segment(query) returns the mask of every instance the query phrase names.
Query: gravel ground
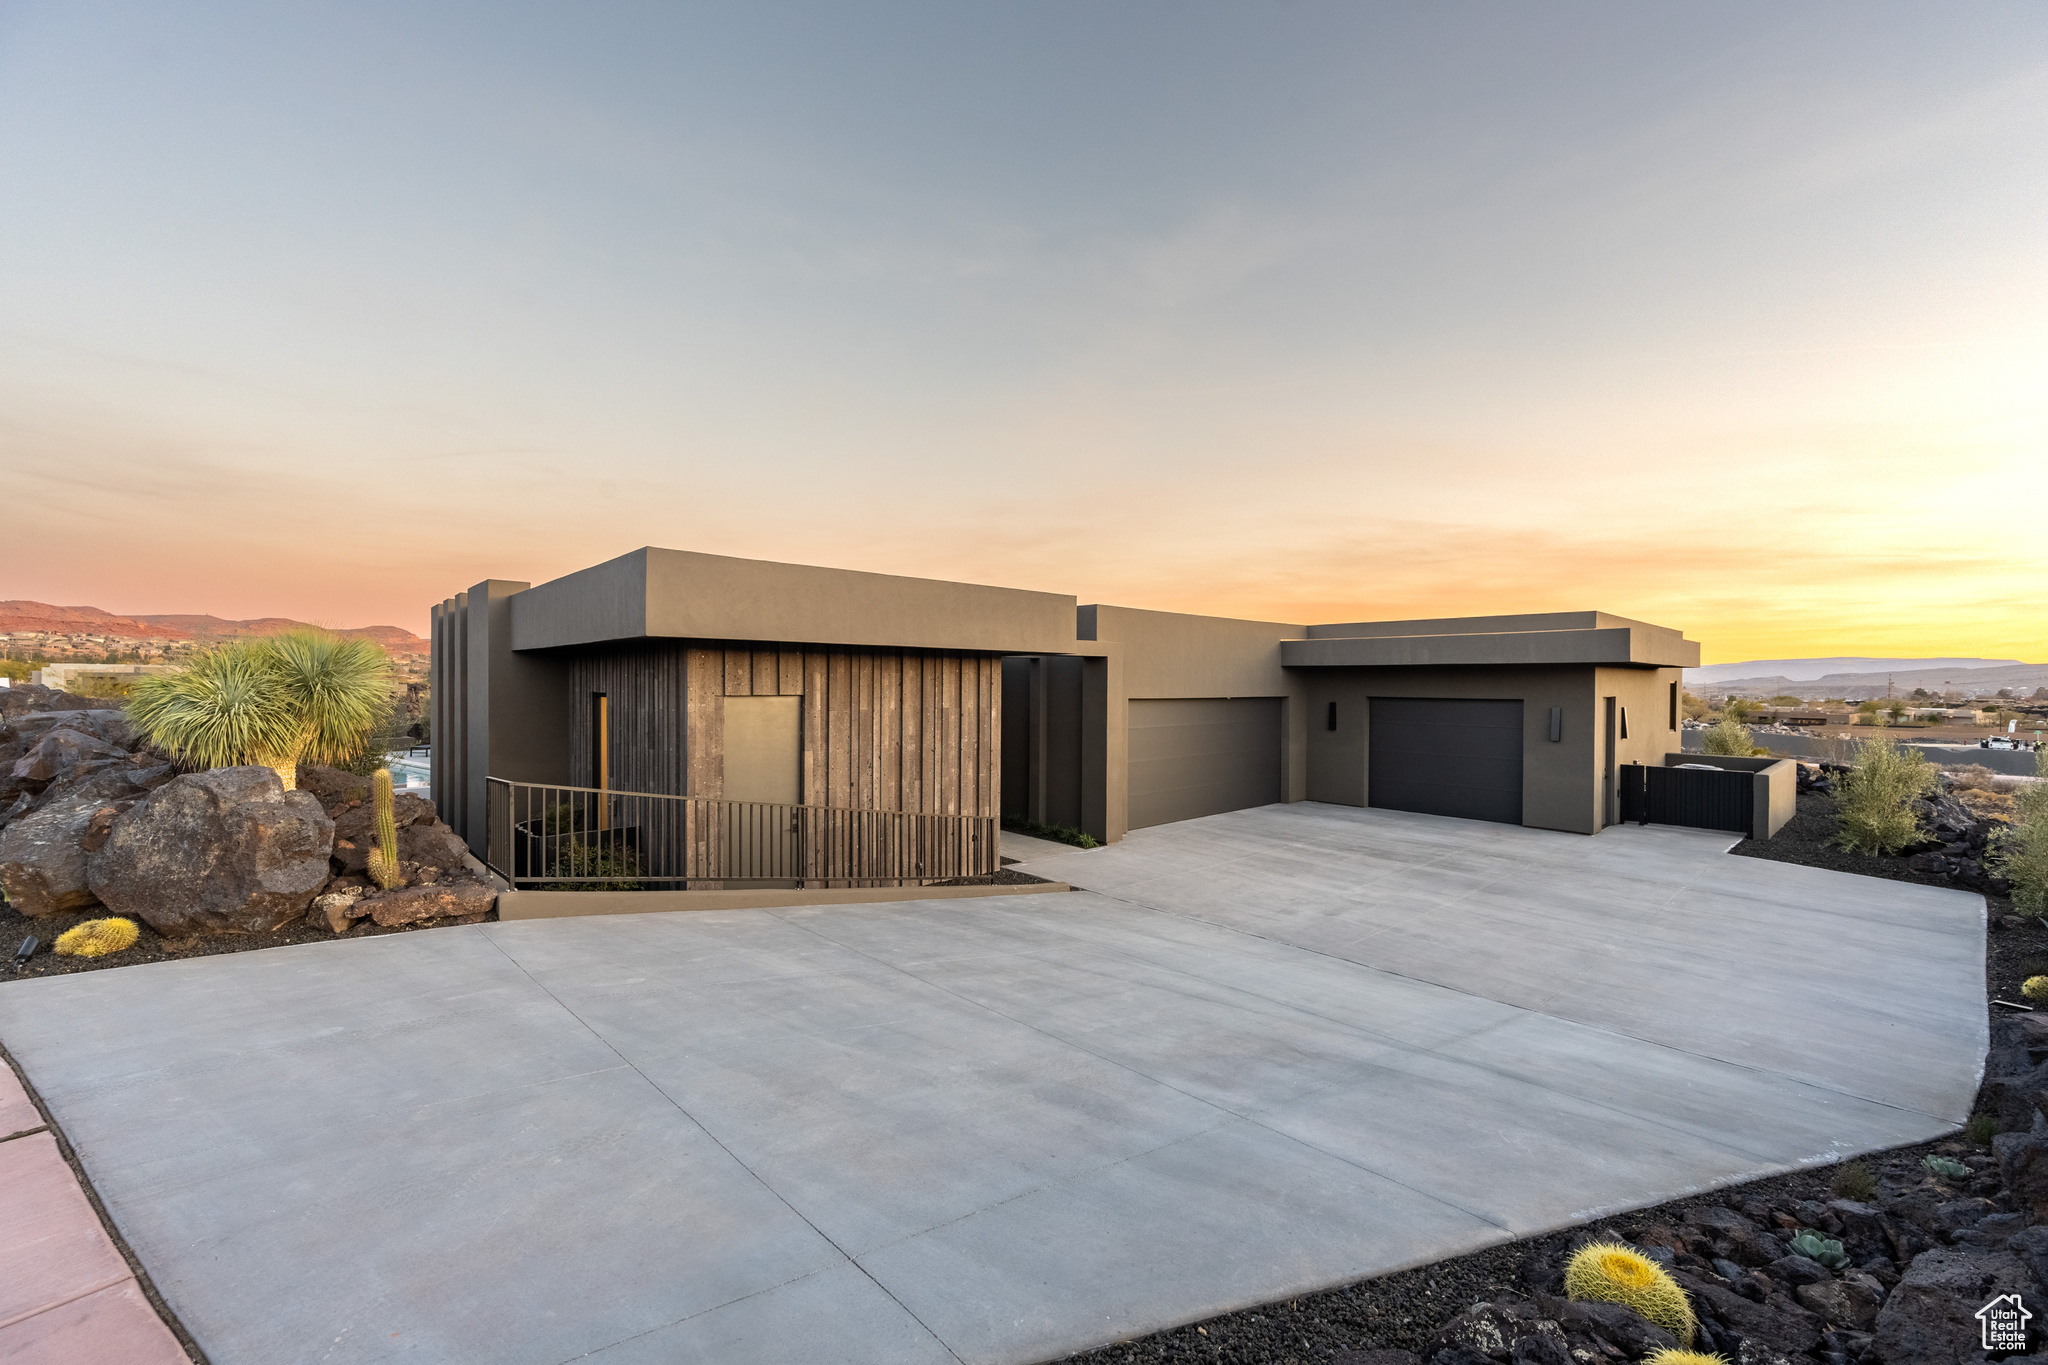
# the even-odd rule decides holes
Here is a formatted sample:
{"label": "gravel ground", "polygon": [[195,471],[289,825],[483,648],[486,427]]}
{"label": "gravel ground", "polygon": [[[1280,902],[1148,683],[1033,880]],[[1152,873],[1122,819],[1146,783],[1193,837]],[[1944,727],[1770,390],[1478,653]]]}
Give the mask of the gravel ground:
{"label": "gravel ground", "polygon": [[[1395,1348],[1421,1353],[1439,1326],[1473,1303],[1538,1290],[1555,1294],[1561,1286],[1562,1265],[1572,1247],[1589,1230],[1580,1228],[1529,1239],[1317,1294],[1251,1308],[1071,1357],[1105,1365],[1153,1365],[1157,1362],[1225,1362],[1229,1365],[1326,1365],[1343,1352]],[[1938,886],[1953,885],[1942,877],[1911,872],[1904,861],[1853,854],[1827,846],[1835,830],[1834,802],[1827,795],[1801,794],[1796,814],[1775,839],[1762,843],[1745,839],[1732,853]],[[1991,933],[1987,937],[1987,996],[2017,1001],[2019,982],[2031,974],[2048,974],[2048,930],[2040,920],[2018,920],[2007,901],[1989,897]],[[1788,1198],[1826,1199],[1839,1167],[1802,1171],[1728,1188],[1606,1220],[1598,1226],[1627,1237],[1648,1224],[1681,1222],[1686,1208],[1750,1198],[1774,1205]],[[1959,1136],[1860,1158],[1866,1166],[1914,1169],[1924,1155],[1978,1150]]]}
{"label": "gravel ground", "polygon": [[[294,944],[404,933],[464,921],[444,920],[389,927],[377,926],[366,918],[357,922],[347,933],[338,935],[324,928],[311,928],[302,919],[270,934],[216,933],[180,940],[167,940],[137,920],[140,935],[135,947],[100,958],[59,956],[51,949],[56,938],[71,926],[108,915],[105,909],[27,919],[10,904],[0,907],[0,958],[10,960],[25,938],[32,935],[39,941],[34,956],[15,975],[21,978],[114,968],[145,963],[266,949]],[[11,978],[8,967],[0,966],[0,984]],[[495,910],[484,918],[496,920]]]}

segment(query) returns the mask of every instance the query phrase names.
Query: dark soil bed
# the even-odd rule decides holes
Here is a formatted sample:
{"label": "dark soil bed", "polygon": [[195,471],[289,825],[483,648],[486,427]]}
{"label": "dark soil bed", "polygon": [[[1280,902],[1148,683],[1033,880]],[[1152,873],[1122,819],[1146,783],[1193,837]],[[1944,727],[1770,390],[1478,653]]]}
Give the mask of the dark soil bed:
{"label": "dark soil bed", "polygon": [[[20,978],[44,976],[279,947],[295,944],[388,935],[446,926],[457,921],[443,920],[384,927],[363,918],[342,935],[297,920],[272,933],[220,933],[170,941],[136,920],[140,934],[136,945],[123,951],[96,958],[61,956],[52,951],[55,938],[71,927],[109,914],[102,907],[83,912],[26,918],[10,905],[0,905],[0,956],[10,960],[25,938],[32,935],[39,941],[34,956],[18,972]],[[8,967],[0,964],[0,984],[9,978]],[[495,921],[497,914],[492,910],[485,918]]]}
{"label": "dark soil bed", "polygon": [[[1370,1357],[1369,1351],[1407,1351],[1426,1361],[1438,1331],[1472,1305],[1485,1301],[1520,1302],[1561,1292],[1563,1266],[1574,1246],[1592,1235],[1632,1239],[1648,1227],[1683,1225],[1688,1211],[1712,1206],[1742,1210],[1768,1228],[1772,1213],[1801,1200],[1825,1202],[1842,1196],[1843,1166],[1797,1172],[1726,1188],[1605,1220],[1593,1228],[1573,1228],[1323,1292],[1240,1311],[1071,1357],[1105,1365],[1151,1365],[1155,1362],[1228,1362],[1234,1365],[1393,1365],[1404,1357]],[[1743,840],[1733,854],[1952,888],[1953,881],[1908,869],[1905,858],[1870,857],[1833,848],[1834,801],[1824,794],[1801,793],[1794,819],[1771,841]],[[1995,1019],[2015,1013],[1989,1004],[1988,999],[2019,1000],[2019,984],[2027,975],[2048,974],[2048,931],[2040,920],[2014,917],[2008,900],[1986,896],[1990,913],[1986,968],[1987,1006]],[[1971,1184],[1945,1193],[1998,1197],[2003,1183],[1989,1159],[1987,1131],[1981,1144],[1961,1135],[1863,1157],[1856,1163],[1880,1178],[1887,1195],[1929,1184],[1922,1159],[1937,1154],[1962,1159],[1981,1169]],[[1813,1354],[1811,1360],[1868,1361],[1867,1339],[1838,1338]],[[1890,1285],[1899,1268],[1881,1270]],[[1695,1348],[1711,1352],[1713,1344],[1703,1339]]]}

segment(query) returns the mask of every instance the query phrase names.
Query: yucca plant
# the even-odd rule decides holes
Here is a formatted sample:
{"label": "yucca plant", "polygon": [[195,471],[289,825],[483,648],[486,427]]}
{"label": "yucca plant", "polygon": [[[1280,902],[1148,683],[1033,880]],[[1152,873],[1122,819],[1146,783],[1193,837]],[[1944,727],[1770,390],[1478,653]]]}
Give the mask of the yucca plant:
{"label": "yucca plant", "polygon": [[131,719],[156,747],[183,761],[210,768],[253,764],[274,768],[287,790],[295,789],[299,762],[334,762],[360,752],[387,707],[391,673],[385,652],[372,641],[305,629],[250,642],[236,642],[200,652],[184,672],[139,681],[127,710]]}

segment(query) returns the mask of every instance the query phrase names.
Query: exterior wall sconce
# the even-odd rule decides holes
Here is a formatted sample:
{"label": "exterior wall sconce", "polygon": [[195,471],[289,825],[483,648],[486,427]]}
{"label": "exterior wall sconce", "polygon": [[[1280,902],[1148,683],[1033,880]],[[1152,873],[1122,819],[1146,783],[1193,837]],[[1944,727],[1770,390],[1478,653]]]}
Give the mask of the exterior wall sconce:
{"label": "exterior wall sconce", "polygon": [[1563,707],[1549,707],[1548,718],[1548,730],[1547,737],[1549,741],[1555,743],[1561,741],[1563,724]]}

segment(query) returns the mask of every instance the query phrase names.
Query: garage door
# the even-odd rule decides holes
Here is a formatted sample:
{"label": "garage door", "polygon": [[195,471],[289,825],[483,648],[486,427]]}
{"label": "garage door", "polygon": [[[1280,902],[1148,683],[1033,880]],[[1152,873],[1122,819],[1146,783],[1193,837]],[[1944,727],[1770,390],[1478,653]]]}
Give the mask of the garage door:
{"label": "garage door", "polygon": [[1280,801],[1281,797],[1281,698],[1236,698],[1214,699],[1134,700],[1129,703],[1129,827],[1139,828]]}
{"label": "garage door", "polygon": [[1370,698],[1368,803],[1375,807],[1514,824],[1522,822],[1522,702],[1518,701],[1391,698]]}

